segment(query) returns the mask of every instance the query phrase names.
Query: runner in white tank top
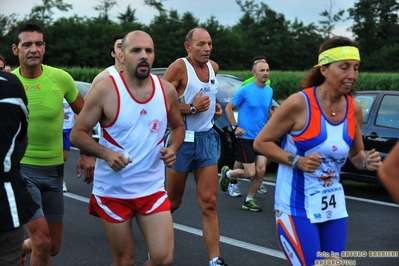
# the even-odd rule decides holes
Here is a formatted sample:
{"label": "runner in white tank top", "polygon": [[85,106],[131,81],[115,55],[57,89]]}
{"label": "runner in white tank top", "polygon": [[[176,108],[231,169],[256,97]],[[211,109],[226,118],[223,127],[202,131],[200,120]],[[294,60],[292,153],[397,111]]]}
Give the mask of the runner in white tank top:
{"label": "runner in white tank top", "polygon": [[[275,206],[277,239],[283,252],[291,265],[345,264],[345,260],[340,260],[341,252],[345,250],[347,230],[347,214],[344,190],[340,180],[340,171],[348,158],[358,170],[377,170],[381,162],[381,157],[375,148],[365,153],[362,134],[363,113],[361,105],[350,95],[354,93],[354,85],[357,80],[360,62],[359,51],[352,40],[344,37],[336,36],[325,41],[319,48],[318,64],[306,74],[301,84],[303,89],[287,98],[274,114],[255,140],[254,148],[279,164],[275,189]],[[275,143],[278,139],[282,140],[280,146]]]}
{"label": "runner in white tank top", "polygon": [[214,122],[223,112],[219,103],[215,103],[218,83],[215,76],[219,69],[218,64],[210,59],[212,48],[212,40],[210,35],[204,28],[194,28],[188,32],[185,39],[184,46],[188,54],[186,58],[180,58],[174,61],[165,72],[164,78],[175,86],[179,99],[179,108],[186,127],[186,138],[179,150],[175,166],[167,169],[167,189],[171,203],[171,210],[174,211],[178,209],[182,201],[186,180],[190,171],[194,172],[197,188],[197,196],[202,213],[204,240],[208,250],[209,266],[226,265],[220,255],[220,236],[218,220],[216,211],[217,199],[218,160],[220,156],[220,138],[213,126]]}
{"label": "runner in white tank top", "polygon": [[135,198],[149,195],[158,191],[164,191],[164,165],[163,161],[159,159],[160,155],[160,151],[163,146],[163,139],[167,124],[167,112],[166,101],[163,88],[158,77],[151,74],[150,76],[154,85],[153,94],[146,102],[141,102],[136,99],[125,86],[123,80],[120,75],[111,76],[116,86],[119,101],[118,104],[117,116],[112,124],[102,126],[102,134],[100,137],[99,144],[114,151],[129,154],[133,162],[127,165],[122,171],[116,172],[111,168],[105,160],[101,159],[97,160],[94,174],[93,193],[95,195],[122,198]]}
{"label": "runner in white tank top", "polygon": [[[133,31],[125,36],[122,46],[122,54],[126,71],[115,74],[94,84],[92,91],[87,95],[81,115],[77,117],[70,139],[83,153],[97,157],[92,196],[89,203],[89,213],[102,219],[113,254],[113,265],[134,265],[134,237],[132,231],[132,221],[134,216],[144,236],[150,255],[146,265],[172,265],[174,248],[174,232],[169,199],[164,187],[165,177],[165,167],[172,167],[176,160],[176,154],[184,139],[184,127],[179,110],[178,96],[173,86],[168,82],[150,74],[151,67],[154,60],[154,45],[151,37],[143,31]],[[103,130],[98,144],[91,136],[91,130],[99,121]],[[167,124],[170,131],[170,146],[164,147],[163,140]]]}

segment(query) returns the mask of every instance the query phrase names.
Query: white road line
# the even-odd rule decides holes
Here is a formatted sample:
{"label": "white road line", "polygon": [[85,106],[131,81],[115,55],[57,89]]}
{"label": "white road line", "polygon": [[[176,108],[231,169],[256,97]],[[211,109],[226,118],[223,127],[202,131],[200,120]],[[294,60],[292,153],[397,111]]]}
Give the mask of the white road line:
{"label": "white road line", "polygon": [[68,192],[64,192],[64,196],[77,200],[82,202],[89,203],[89,200],[91,199],[84,197],[74,194]]}
{"label": "white road line", "polygon": [[387,206],[394,207],[399,207],[399,205],[398,205],[394,203],[390,203],[379,201],[362,198],[359,198],[350,196],[346,196],[345,198],[357,201],[370,203],[374,204]]}
{"label": "white road line", "polygon": [[[260,253],[266,255],[272,256],[278,258],[285,259],[285,257],[282,252],[252,244],[238,240],[227,237],[221,236],[220,238],[220,242],[241,248]],[[202,230],[197,229],[193,228],[183,225],[175,223],[174,224],[174,228],[178,230],[193,234],[202,237]]]}
{"label": "white road line", "polygon": [[[398,208],[399,206],[399,205],[398,205],[394,203],[390,203],[381,201],[373,200],[362,198],[355,197],[351,196],[345,196],[346,199],[362,202],[365,202],[380,205],[394,207]],[[264,184],[272,186],[275,186],[275,183],[273,182],[263,181],[263,185]],[[251,180],[247,179],[240,179],[240,181],[245,181],[249,182]]]}
{"label": "white road line", "polygon": [[[267,255],[282,259],[286,259],[282,252],[252,244],[231,238],[222,236],[220,236],[220,242],[241,248]],[[174,228],[178,230],[202,237],[202,230],[197,229],[176,223],[174,223]],[[89,199],[69,192],[65,192],[64,195],[65,196],[82,202],[89,203]]]}
{"label": "white road line", "polygon": [[[361,198],[349,196],[345,196],[346,199],[348,199],[356,201],[365,202],[380,205],[394,207],[398,208],[399,206],[399,205],[398,205],[394,203],[389,203],[380,201],[372,200]],[[275,186],[275,183],[273,182],[263,181],[263,185],[264,184],[272,186]],[[251,180],[247,179],[243,178],[238,180],[243,181],[249,182]],[[71,147],[71,149],[78,150],[80,150],[79,149],[75,147]],[[217,175],[220,176],[220,174]]]}

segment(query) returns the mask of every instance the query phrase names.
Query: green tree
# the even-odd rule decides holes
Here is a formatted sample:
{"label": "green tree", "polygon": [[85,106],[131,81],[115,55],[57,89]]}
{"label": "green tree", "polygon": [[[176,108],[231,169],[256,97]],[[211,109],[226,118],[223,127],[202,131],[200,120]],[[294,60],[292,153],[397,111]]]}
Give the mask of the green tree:
{"label": "green tree", "polygon": [[284,60],[288,60],[282,63],[288,66],[288,67],[284,69],[291,70],[296,70],[300,71],[307,70],[311,68],[317,63],[318,55],[318,48],[320,44],[325,40],[318,32],[319,31],[316,25],[312,23],[308,25],[304,25],[303,22],[299,22],[296,18],[293,23],[291,23],[289,27],[290,35],[290,45],[284,51]]}
{"label": "green tree", "polygon": [[[357,39],[362,58],[362,66],[367,70],[377,71],[380,70],[380,65],[395,65],[396,57],[386,57],[391,53],[380,53],[379,50],[392,50],[388,48],[384,48],[384,46],[392,46],[399,43],[399,21],[398,17],[399,7],[399,2],[395,0],[382,0],[378,1],[372,0],[360,0],[355,3],[354,7],[349,9],[349,16],[354,22],[352,27],[352,31]],[[374,55],[376,53],[383,57],[378,57]]]}
{"label": "green tree", "polygon": [[319,28],[323,37],[325,38],[329,38],[333,35],[332,32],[334,29],[337,22],[341,21],[343,16],[345,12],[346,11],[341,9],[335,14],[333,14],[333,0],[330,0],[329,6],[328,10],[322,11],[319,15],[325,19],[317,21],[320,23],[321,27]]}
{"label": "green tree", "polygon": [[72,5],[64,3],[63,0],[42,0],[42,4],[34,6],[31,11],[30,18],[33,19],[44,22],[45,23],[51,23],[53,18],[51,17],[54,13],[52,10],[55,8],[61,11],[65,11],[65,12],[71,9],[72,9]]}
{"label": "green tree", "polygon": [[211,36],[212,40],[213,48],[211,55],[211,59],[218,63],[220,68],[224,70],[231,69],[238,69],[233,65],[239,63],[239,55],[244,54],[240,47],[242,43],[236,34],[233,33],[230,27],[224,27],[218,22],[214,16],[211,16],[206,22],[200,25],[208,31]]}
{"label": "green tree", "polygon": [[3,35],[7,34],[9,32],[13,25],[15,25],[17,21],[17,14],[15,13],[13,13],[7,16],[0,14],[0,34]]}
{"label": "green tree", "polygon": [[160,1],[154,0],[144,0],[144,4],[149,6],[153,7],[158,10],[160,15],[164,15],[166,14],[166,10],[163,6],[162,2],[163,2],[168,0],[158,0]]}
{"label": "green tree", "polygon": [[98,11],[100,11],[100,13],[97,20],[99,21],[97,22],[106,22],[110,21],[109,18],[108,14],[111,8],[118,4],[117,3],[117,2],[113,0],[96,0],[100,2],[100,4],[92,8]]}
{"label": "green tree", "polygon": [[249,62],[252,57],[259,54],[265,55],[269,64],[272,69],[285,69],[289,67],[288,65],[284,64],[286,61],[287,54],[281,52],[282,50],[287,51],[291,44],[289,28],[289,22],[285,20],[284,14],[277,13],[271,9],[265,3],[256,4],[252,1],[247,1],[243,5],[241,1],[237,0],[236,2],[244,13],[238,24],[232,29],[242,36],[244,51],[251,51],[251,54],[245,54],[246,58],[241,58],[242,62]]}
{"label": "green tree", "polygon": [[155,16],[148,27],[148,32],[152,37],[154,42],[156,55],[154,65],[154,67],[166,67],[178,58],[183,57],[187,55],[183,44],[187,33],[190,29],[199,25],[199,21],[189,12],[184,13],[182,17],[180,17],[177,11],[172,9],[167,13]]}
{"label": "green tree", "polygon": [[130,4],[129,4],[126,9],[125,13],[119,13],[119,16],[117,17],[119,20],[121,24],[125,24],[129,22],[136,22],[137,20],[136,16],[135,15],[136,9],[131,10]]}

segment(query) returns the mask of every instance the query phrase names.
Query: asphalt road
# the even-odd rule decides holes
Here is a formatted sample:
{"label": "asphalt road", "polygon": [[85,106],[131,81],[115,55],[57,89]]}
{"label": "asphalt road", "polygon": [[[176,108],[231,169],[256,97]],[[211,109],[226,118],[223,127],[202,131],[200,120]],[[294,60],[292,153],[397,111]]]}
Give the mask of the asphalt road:
{"label": "asphalt road", "polygon": [[[218,196],[218,211],[221,235],[221,253],[229,266],[241,266],[288,265],[276,241],[273,205],[274,182],[265,182],[269,192],[264,195],[257,195],[258,204],[263,207],[263,212],[257,213],[241,210],[242,198],[230,198],[227,193],[220,192]],[[375,199],[383,198],[390,202],[389,197],[382,188],[363,186],[356,188],[348,187],[347,205],[349,214],[348,223],[348,230],[347,251],[359,251],[356,255],[365,257],[351,257],[345,258],[344,262],[353,265],[360,265],[373,266],[378,265],[395,266],[399,265],[398,253],[399,249],[399,212],[398,205],[388,202],[383,202]],[[62,246],[60,254],[52,258],[52,265],[69,266],[87,265],[92,266],[112,266],[112,258],[109,246],[100,219],[89,215],[87,209],[87,205],[91,192],[91,186],[76,178],[76,163],[78,156],[78,151],[72,150],[68,161],[65,167],[65,179],[69,190],[65,194],[65,223]],[[201,225],[201,214],[196,199],[195,184],[191,173],[187,182],[182,207],[173,214],[175,233],[175,244],[174,265],[180,266],[189,265],[197,266],[208,265],[207,252],[202,238]],[[143,265],[147,258],[147,248],[143,237],[135,221],[133,229],[136,246],[136,265]],[[394,251],[395,258],[383,257],[384,253],[374,253],[374,251]],[[241,192],[246,195],[248,187],[248,183],[242,179],[240,186]],[[369,255],[379,256],[373,258]],[[372,191],[377,189],[378,193]]]}

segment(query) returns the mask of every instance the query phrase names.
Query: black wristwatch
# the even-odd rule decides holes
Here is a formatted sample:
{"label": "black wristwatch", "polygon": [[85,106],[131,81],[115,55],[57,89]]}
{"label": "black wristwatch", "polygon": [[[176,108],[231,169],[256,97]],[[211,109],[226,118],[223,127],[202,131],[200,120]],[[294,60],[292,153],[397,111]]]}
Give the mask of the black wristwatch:
{"label": "black wristwatch", "polygon": [[237,125],[232,125],[231,127],[233,131],[239,126]]}
{"label": "black wristwatch", "polygon": [[197,111],[196,107],[191,103],[190,105],[190,109],[189,109],[191,114],[195,114]]}

